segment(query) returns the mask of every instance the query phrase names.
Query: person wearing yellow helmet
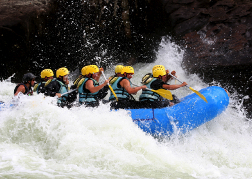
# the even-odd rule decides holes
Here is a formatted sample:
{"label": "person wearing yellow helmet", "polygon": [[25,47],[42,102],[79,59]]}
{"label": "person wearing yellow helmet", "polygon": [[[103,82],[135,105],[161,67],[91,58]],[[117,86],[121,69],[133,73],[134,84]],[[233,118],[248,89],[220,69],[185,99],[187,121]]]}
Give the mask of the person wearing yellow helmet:
{"label": "person wearing yellow helmet", "polygon": [[[175,90],[188,84],[185,82],[181,83],[183,84],[175,85],[170,85],[166,83],[167,79],[167,73],[164,68],[155,68],[153,72],[153,78],[150,78],[152,79],[146,81],[145,85],[150,89],[156,90],[161,89]],[[173,101],[174,102],[176,103],[179,102],[179,101],[175,95],[173,95],[174,100],[170,102],[169,100],[163,98],[163,97],[156,93],[152,91],[148,90],[144,90],[140,96],[139,99],[139,101],[144,102],[146,102],[146,106],[150,107],[151,108],[157,108],[169,106],[174,105]]]}
{"label": "person wearing yellow helmet", "polygon": [[15,87],[14,92],[14,96],[16,96],[20,93],[22,93],[29,96],[32,95],[33,95],[33,90],[30,88],[33,87],[35,84],[35,80],[36,76],[34,74],[30,73],[25,73],[27,74],[24,74],[22,81],[22,83],[20,83]]}
{"label": "person wearing yellow helmet", "polygon": [[[69,82],[68,75],[70,74],[67,68],[63,67],[61,68],[59,68],[56,72],[56,76],[57,78],[53,80],[45,87],[45,93],[43,93],[47,96],[51,96],[52,97],[57,96],[58,98],[57,102],[58,106],[63,107],[67,106],[69,109],[72,105],[72,104],[76,98],[77,93],[74,90],[72,93],[68,93],[68,86]],[[65,94],[62,96],[63,93],[67,93],[67,94]]]}
{"label": "person wearing yellow helmet", "polygon": [[35,90],[38,94],[40,93],[44,93],[45,91],[44,87],[48,85],[52,80],[54,78],[54,74],[52,70],[50,69],[45,69],[41,71],[41,82],[35,85],[33,90],[35,93]]}
{"label": "person wearing yellow helmet", "polygon": [[72,86],[71,85],[71,89],[75,89],[79,87],[78,85],[79,83],[84,81],[86,77],[86,70],[88,66],[84,66],[81,70],[81,74],[75,79]]}
{"label": "person wearing yellow helmet", "polygon": [[152,74],[156,69],[160,68],[158,69],[164,69],[165,71],[165,67],[162,65],[155,65],[152,69]]}
{"label": "person wearing yellow helmet", "polygon": [[137,103],[132,94],[136,94],[139,90],[144,89],[147,87],[145,85],[137,87],[132,87],[131,84],[132,86],[130,79],[133,77],[134,73],[134,68],[130,66],[125,66],[122,68],[121,75],[122,73],[123,77],[118,77],[118,79],[113,83],[111,87],[112,87],[116,95],[117,95],[118,101],[115,101],[115,97],[112,93],[109,99],[110,101],[114,101],[111,103],[111,107],[112,109],[127,108],[137,108],[136,105]]}
{"label": "person wearing yellow helmet", "polygon": [[[164,69],[166,72],[166,78],[165,82],[167,83],[168,81],[172,79],[172,77],[169,73],[169,70],[165,70],[165,67],[162,65],[155,65],[152,69],[152,73],[147,73],[142,79],[142,83],[144,84],[152,79],[150,78],[153,78],[153,73],[156,69],[160,68],[158,69]],[[173,71],[170,73],[174,76],[176,76],[176,71]]]}
{"label": "person wearing yellow helmet", "polygon": [[108,89],[108,87],[105,87],[108,83],[110,81],[106,80],[105,81],[103,84],[99,85],[99,81],[102,71],[104,71],[103,68],[100,68],[99,70],[98,66],[94,65],[90,65],[86,67],[85,72],[85,76],[86,74],[85,80],[79,82],[78,87],[79,98],[79,102],[80,104],[84,104],[88,107],[97,107],[99,104],[99,100],[106,96]]}
{"label": "person wearing yellow helmet", "polygon": [[124,66],[122,65],[117,65],[115,68],[115,74],[114,75],[109,77],[109,83],[112,84],[119,78],[117,77],[123,77],[123,73],[122,75],[121,72]]}
{"label": "person wearing yellow helmet", "polygon": [[123,77],[123,73],[122,75],[121,72],[124,66],[122,65],[117,65],[115,68],[115,76],[119,77]]}

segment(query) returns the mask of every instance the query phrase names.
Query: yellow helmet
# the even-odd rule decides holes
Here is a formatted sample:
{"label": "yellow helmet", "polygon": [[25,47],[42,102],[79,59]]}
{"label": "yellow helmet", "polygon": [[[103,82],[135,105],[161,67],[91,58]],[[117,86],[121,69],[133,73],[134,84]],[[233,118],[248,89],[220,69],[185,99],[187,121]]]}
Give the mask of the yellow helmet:
{"label": "yellow helmet", "polygon": [[86,71],[86,75],[91,74],[93,74],[99,72],[99,67],[98,69],[97,65],[89,65],[88,67],[87,65]]}
{"label": "yellow helmet", "polygon": [[44,69],[41,73],[41,78],[50,77],[54,76],[54,74],[52,70],[50,69]]}
{"label": "yellow helmet", "polygon": [[152,68],[152,72],[153,74],[154,70],[158,69],[156,68],[161,68],[165,70],[165,67],[162,65],[156,65]]}
{"label": "yellow helmet", "polygon": [[162,68],[158,68],[156,69],[155,69],[153,73],[153,77],[157,78],[158,77],[161,75],[162,76],[166,75],[166,71]]}
{"label": "yellow helmet", "polygon": [[88,66],[84,66],[81,71],[82,75],[85,76],[86,74],[86,70]]}
{"label": "yellow helmet", "polygon": [[63,67],[61,68],[59,68],[56,72],[56,77],[58,78],[60,76],[64,76],[69,74],[69,72],[67,68]]}
{"label": "yellow helmet", "polygon": [[127,73],[133,73],[134,75],[134,68],[130,66],[124,66],[121,71],[121,74],[123,74],[126,72]]}
{"label": "yellow helmet", "polygon": [[117,65],[115,68],[115,73],[121,73],[122,69],[124,66],[122,65]]}

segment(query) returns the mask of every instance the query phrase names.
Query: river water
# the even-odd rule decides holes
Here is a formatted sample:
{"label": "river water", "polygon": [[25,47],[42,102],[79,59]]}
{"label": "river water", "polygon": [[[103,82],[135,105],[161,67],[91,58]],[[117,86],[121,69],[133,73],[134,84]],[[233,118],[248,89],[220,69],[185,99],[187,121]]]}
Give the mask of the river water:
{"label": "river water", "polygon": [[[242,100],[238,100],[236,93],[231,93],[230,98],[230,103],[227,109],[220,115],[211,121],[185,134],[175,134],[169,137],[157,138],[145,133],[135,125],[126,110],[110,111],[109,106],[104,104],[96,108],[75,107],[68,109],[56,107],[56,98],[44,98],[42,94],[31,97],[21,96],[18,107],[5,109],[0,112],[0,178],[99,178],[106,179],[119,178],[139,179],[150,178],[184,178],[188,179],[193,178],[230,178],[252,178],[252,139],[251,120],[247,119],[242,104]],[[134,84],[139,84],[144,74],[151,72],[152,67],[157,64],[163,64],[168,70],[176,70],[179,79],[186,82],[195,89],[199,90],[208,86],[196,74],[187,76],[181,66],[183,51],[168,40],[163,40],[157,53],[157,60],[151,64],[138,64],[134,66],[135,74],[132,80]],[[1,81],[0,100],[8,103],[12,98],[15,84],[7,81]],[[171,92],[181,98],[192,92],[185,87]],[[104,73],[109,77],[113,72],[113,68]],[[178,81],[170,81],[172,85]],[[214,84],[220,86],[222,84]]]}

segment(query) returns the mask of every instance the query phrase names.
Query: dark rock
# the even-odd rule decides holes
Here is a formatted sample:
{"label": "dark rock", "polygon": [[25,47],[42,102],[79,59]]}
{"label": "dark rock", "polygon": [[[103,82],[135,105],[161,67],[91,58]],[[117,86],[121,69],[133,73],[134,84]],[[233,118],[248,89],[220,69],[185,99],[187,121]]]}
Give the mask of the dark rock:
{"label": "dark rock", "polygon": [[[78,69],[85,65],[97,63],[104,66],[123,61],[126,65],[129,60],[131,63],[144,62],[152,62],[155,56],[155,49],[160,41],[162,35],[155,35],[154,32],[162,33],[161,26],[159,15],[163,18],[163,11],[159,1],[151,2],[147,0],[135,2],[126,0],[118,1],[71,1],[65,0],[61,1],[47,0],[28,1],[16,0],[0,1],[0,24],[1,34],[0,55],[3,61],[0,66],[0,71],[5,71],[0,76],[5,79],[15,73],[14,82],[19,81],[24,73],[30,71],[38,75],[43,68],[51,68],[55,70],[60,67],[65,66],[72,70]],[[155,13],[158,17],[155,17],[150,13]],[[150,21],[146,18],[148,14]],[[147,8],[149,4],[151,7]]]}
{"label": "dark rock", "polygon": [[[178,35],[182,35],[186,46],[186,50],[185,57],[183,63],[184,67],[191,73],[201,71],[202,68],[207,68],[219,66],[224,66],[247,65],[252,64],[251,55],[251,23],[252,18],[250,9],[252,9],[252,4],[247,2],[245,6],[243,3],[240,4],[230,0],[231,1],[219,1],[207,10],[204,11],[204,14],[209,15],[209,19],[205,18],[203,22],[198,26],[198,30],[194,25],[192,25],[196,23],[179,23],[175,26],[175,30]],[[188,26],[192,27],[191,30]]]}
{"label": "dark rock", "polygon": [[192,3],[195,1],[193,0],[173,0],[173,3],[183,4],[187,4]]}
{"label": "dark rock", "polygon": [[42,33],[41,28],[43,26],[41,18],[45,18],[45,12],[49,9],[46,1],[24,1],[13,0],[9,1],[1,1],[0,4],[0,55],[2,61],[0,67],[1,74],[1,78],[7,78],[16,72],[16,76],[20,78],[29,68],[32,64],[28,58],[30,51],[30,42],[34,36],[34,35]]}
{"label": "dark rock", "polygon": [[174,30],[176,35],[180,36],[182,34],[190,33],[192,31],[197,31],[204,27],[206,23],[208,23],[209,16],[202,13],[199,13],[198,15],[191,18],[175,25]]}
{"label": "dark rock", "polygon": [[186,48],[183,63],[184,68],[191,73],[197,73],[203,70],[201,69],[211,69],[219,66],[224,67],[240,65],[251,65],[252,39],[251,35],[252,31],[252,1],[232,0],[210,0],[202,1],[198,0],[190,1],[179,1],[163,0],[164,9],[169,20],[169,25],[177,39],[183,40],[179,43]]}

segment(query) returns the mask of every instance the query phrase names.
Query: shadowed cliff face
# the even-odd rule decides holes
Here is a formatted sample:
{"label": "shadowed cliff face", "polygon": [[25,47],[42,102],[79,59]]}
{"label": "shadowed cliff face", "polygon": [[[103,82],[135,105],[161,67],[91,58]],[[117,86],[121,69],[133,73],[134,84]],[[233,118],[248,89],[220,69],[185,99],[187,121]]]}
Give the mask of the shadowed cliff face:
{"label": "shadowed cliff face", "polygon": [[201,73],[202,69],[207,70],[207,69],[211,70],[218,66],[227,67],[247,65],[252,65],[252,48],[251,44],[252,40],[252,16],[251,12],[252,8],[252,2],[244,0],[225,0],[221,1],[213,0],[205,0],[201,1],[193,0],[184,0],[180,1],[172,0],[164,0],[163,3],[165,7],[165,12],[173,32],[176,37],[181,40],[186,51],[183,65],[190,73]]}
{"label": "shadowed cliff face", "polygon": [[46,33],[46,24],[48,20],[53,19],[50,16],[53,11],[51,8],[52,4],[45,0],[39,1],[27,1],[11,0],[7,1],[0,1],[0,55],[1,60],[0,69],[1,73],[0,77],[4,79],[16,73],[15,78],[20,80],[25,72],[26,73],[29,70],[36,64],[35,59],[31,59],[32,48],[37,37],[42,34]]}
{"label": "shadowed cliff face", "polygon": [[80,69],[85,65],[96,63],[105,66],[111,65],[113,63],[122,62],[125,64],[132,64],[138,62],[152,62],[155,56],[155,49],[160,40],[161,36],[155,33],[156,28],[148,28],[147,16],[152,15],[152,12],[155,7],[148,8],[150,3],[147,1],[132,2],[127,0],[103,1],[86,1],[80,0],[76,1],[60,0],[62,1],[44,0],[32,1],[10,0],[10,1],[0,1],[0,53],[3,62],[0,67],[2,72],[1,77],[6,78],[16,73],[13,80],[17,82],[21,79],[23,74],[29,71],[39,75],[41,70],[45,68],[50,68],[54,70],[63,66],[67,67],[71,70]]}

